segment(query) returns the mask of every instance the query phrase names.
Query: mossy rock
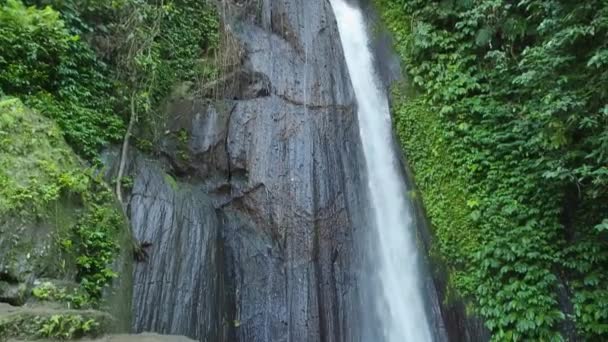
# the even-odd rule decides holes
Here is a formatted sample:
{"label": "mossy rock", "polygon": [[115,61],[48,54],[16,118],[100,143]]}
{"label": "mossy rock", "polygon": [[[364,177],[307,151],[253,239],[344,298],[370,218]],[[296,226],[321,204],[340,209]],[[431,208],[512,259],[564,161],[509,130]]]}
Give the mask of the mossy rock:
{"label": "mossy rock", "polygon": [[112,316],[105,312],[93,310],[79,310],[57,309],[52,306],[15,307],[5,304],[0,303],[0,340],[12,338],[22,340],[34,340],[47,338],[65,340],[76,339],[84,337],[97,337],[110,330],[116,322]]}
{"label": "mossy rock", "polygon": [[55,244],[56,237],[61,235],[60,229],[71,226],[75,222],[79,205],[78,200],[70,201],[70,193],[63,190],[68,188],[75,192],[86,189],[86,180],[83,176],[78,158],[65,142],[59,129],[53,121],[25,107],[19,99],[13,98],[0,99],[0,274],[14,282],[30,282],[35,274],[48,273],[55,276],[59,273],[69,273],[68,264]]}
{"label": "mossy rock", "polygon": [[[16,285],[25,284],[28,290],[24,292],[29,296],[35,280],[48,279],[89,284],[84,288],[95,306],[119,298],[121,302],[130,303],[130,291],[125,289],[129,286],[131,254],[128,246],[132,245],[124,217],[111,190],[74,152],[65,141],[60,130],[54,121],[28,108],[18,98],[0,98],[0,281],[6,282],[3,292],[11,294],[11,298],[0,293],[0,302],[22,304],[24,300],[15,301],[12,294]],[[120,278],[115,281],[121,287],[109,286],[116,275]]]}
{"label": "mossy rock", "polygon": [[0,302],[4,302],[8,303],[12,305],[22,305],[26,302],[28,288],[26,284],[22,283],[12,283],[5,281],[0,280]]}
{"label": "mossy rock", "polygon": [[68,175],[80,173],[80,166],[76,156],[64,140],[61,131],[53,121],[27,108],[19,99],[13,98],[0,99],[0,186],[0,214],[5,214],[16,211],[22,214],[28,214],[41,215],[44,210],[48,209],[45,204],[58,196],[57,181],[69,182]]}

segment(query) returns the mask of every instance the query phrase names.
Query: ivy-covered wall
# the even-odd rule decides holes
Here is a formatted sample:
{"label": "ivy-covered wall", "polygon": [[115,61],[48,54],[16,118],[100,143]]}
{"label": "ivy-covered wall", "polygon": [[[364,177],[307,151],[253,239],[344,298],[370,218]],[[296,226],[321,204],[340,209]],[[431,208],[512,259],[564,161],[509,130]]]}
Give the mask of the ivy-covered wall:
{"label": "ivy-covered wall", "polygon": [[449,267],[451,291],[471,299],[473,310],[483,317],[495,340],[560,340],[574,337],[564,327],[567,321],[574,322],[576,332],[583,340],[603,340],[608,338],[608,79],[608,4],[602,1],[573,2],[556,0],[468,1],[375,0],[375,4],[385,24],[391,32],[408,81],[393,87],[392,97],[395,128],[412,169],[437,238],[435,249]]}

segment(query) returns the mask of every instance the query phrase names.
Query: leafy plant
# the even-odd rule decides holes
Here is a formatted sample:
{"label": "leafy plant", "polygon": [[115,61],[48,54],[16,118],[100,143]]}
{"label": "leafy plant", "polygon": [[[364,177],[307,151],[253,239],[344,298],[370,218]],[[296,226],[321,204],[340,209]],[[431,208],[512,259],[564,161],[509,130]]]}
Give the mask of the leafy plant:
{"label": "leafy plant", "polygon": [[77,277],[83,288],[90,296],[94,304],[101,299],[103,288],[118,275],[112,270],[111,265],[118,250],[118,246],[114,238],[124,226],[123,217],[115,207],[105,205],[103,200],[94,197],[86,200],[90,202],[88,212],[84,214],[73,230],[75,241],[76,264],[79,268]]}
{"label": "leafy plant", "polygon": [[65,340],[81,337],[95,330],[100,325],[93,319],[86,319],[79,315],[52,315],[51,317],[44,319],[39,319],[39,324],[42,326],[38,332],[38,336],[44,338],[55,338]]}
{"label": "leafy plant", "polygon": [[37,286],[32,289],[32,293],[35,298],[39,300],[48,301],[58,300],[65,296],[63,289],[57,288],[53,283],[49,282],[45,282]]}
{"label": "leafy plant", "polygon": [[607,339],[605,307],[608,303],[607,246],[603,225],[608,211],[608,139],[608,118],[606,107],[608,100],[608,70],[605,59],[608,7],[603,1],[590,1],[582,4],[556,0],[480,1],[376,0],[376,5],[395,40],[395,46],[412,84],[393,88],[393,110],[397,133],[414,171],[426,207],[438,237],[438,250],[452,271],[452,284],[461,294],[475,299],[477,313],[485,318],[495,340],[559,340],[558,325],[567,317],[560,309],[556,293],[557,284],[565,284],[573,294],[574,316],[578,334],[590,341]]}
{"label": "leafy plant", "polygon": [[7,0],[3,5],[0,1],[0,71],[0,87],[6,95],[20,96],[27,104],[44,114],[55,119],[61,127],[66,140],[83,156],[93,158],[102,146],[117,139],[122,135],[123,125],[122,119],[114,113],[116,99],[112,93],[112,80],[107,76],[108,70],[105,64],[98,59],[93,51],[78,35],[71,33],[65,25],[58,12],[49,7],[42,9],[27,7],[17,0]]}

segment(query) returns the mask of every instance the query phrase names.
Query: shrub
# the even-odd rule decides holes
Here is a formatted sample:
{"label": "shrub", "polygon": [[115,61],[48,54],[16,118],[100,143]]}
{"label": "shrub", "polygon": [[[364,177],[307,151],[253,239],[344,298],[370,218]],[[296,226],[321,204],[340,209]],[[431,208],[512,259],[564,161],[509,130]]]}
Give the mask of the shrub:
{"label": "shrub", "polygon": [[120,117],[113,112],[117,101],[113,94],[112,83],[107,66],[97,58],[93,51],[79,36],[69,32],[58,12],[49,7],[42,9],[34,7],[27,7],[17,0],[8,0],[0,8],[0,71],[0,88],[7,95],[19,96],[29,105],[44,114],[55,119],[61,127],[64,135],[77,152],[88,158],[95,157],[99,149],[109,142],[118,140],[122,135],[123,123]]}

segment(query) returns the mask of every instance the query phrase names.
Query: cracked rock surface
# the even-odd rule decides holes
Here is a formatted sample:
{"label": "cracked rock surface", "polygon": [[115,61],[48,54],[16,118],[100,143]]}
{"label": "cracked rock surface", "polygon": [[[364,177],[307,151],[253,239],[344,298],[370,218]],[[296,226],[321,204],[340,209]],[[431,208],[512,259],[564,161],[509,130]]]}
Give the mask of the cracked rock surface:
{"label": "cracked rock surface", "polygon": [[205,90],[190,90],[172,98],[167,105],[167,134],[159,146],[162,162],[141,156],[131,157],[130,173],[135,179],[129,202],[129,213],[135,238],[146,243],[147,260],[135,266],[133,300],[134,330],[183,335],[203,341],[360,341],[358,312],[361,293],[357,285],[361,260],[355,246],[356,236],[364,226],[363,208],[366,190],[355,103],[332,12],[328,1],[265,0],[261,1],[227,1],[225,24],[243,51],[242,65],[230,76],[232,86],[218,99],[205,99]]}

